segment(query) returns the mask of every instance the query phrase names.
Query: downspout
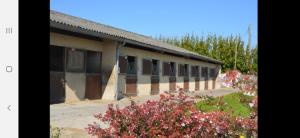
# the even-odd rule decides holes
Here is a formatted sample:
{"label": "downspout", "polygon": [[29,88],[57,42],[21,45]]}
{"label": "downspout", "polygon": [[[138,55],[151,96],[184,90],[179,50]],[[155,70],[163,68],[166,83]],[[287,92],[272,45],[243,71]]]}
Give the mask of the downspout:
{"label": "downspout", "polygon": [[124,46],[126,43],[124,40],[123,41],[118,43],[118,45],[116,49],[116,64],[115,75],[116,73],[115,78],[116,82],[115,89],[116,94],[115,95],[115,99],[117,102],[118,98],[119,91],[118,86],[118,79],[120,70],[119,67],[119,62],[120,48]]}

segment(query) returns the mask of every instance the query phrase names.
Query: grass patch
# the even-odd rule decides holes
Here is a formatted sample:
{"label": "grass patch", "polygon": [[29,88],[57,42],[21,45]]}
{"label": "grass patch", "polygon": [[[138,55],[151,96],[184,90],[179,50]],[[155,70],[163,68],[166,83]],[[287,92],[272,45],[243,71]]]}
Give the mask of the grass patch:
{"label": "grass patch", "polygon": [[52,127],[54,126],[50,125],[50,138],[60,138],[61,136],[61,134],[62,128],[56,127]]}
{"label": "grass patch", "polygon": [[245,95],[241,92],[237,92],[239,93],[234,93],[227,95],[223,96],[225,97],[210,98],[206,100],[201,101],[197,103],[196,102],[196,107],[200,110],[205,112],[214,111],[224,111],[233,115],[234,116],[250,117],[250,113],[254,111],[249,105],[249,103],[252,100],[253,96],[249,96]]}

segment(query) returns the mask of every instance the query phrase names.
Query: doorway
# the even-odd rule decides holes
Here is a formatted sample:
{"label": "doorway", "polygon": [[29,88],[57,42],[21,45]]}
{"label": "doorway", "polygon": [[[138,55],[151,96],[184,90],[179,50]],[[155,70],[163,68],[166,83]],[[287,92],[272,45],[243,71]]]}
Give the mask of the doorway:
{"label": "doorway", "polygon": [[101,52],[89,51],[87,51],[86,54],[86,85],[85,98],[90,99],[101,99],[103,94],[102,91],[101,71],[101,60],[102,55]]}
{"label": "doorway", "polygon": [[126,95],[129,96],[137,96],[137,61],[136,57],[132,56],[127,56],[125,57],[126,61],[126,67],[127,65],[126,70]]}
{"label": "doorway", "polygon": [[58,103],[62,103],[65,102],[65,48],[57,46],[52,46],[51,44],[49,48],[50,50],[50,104]]}

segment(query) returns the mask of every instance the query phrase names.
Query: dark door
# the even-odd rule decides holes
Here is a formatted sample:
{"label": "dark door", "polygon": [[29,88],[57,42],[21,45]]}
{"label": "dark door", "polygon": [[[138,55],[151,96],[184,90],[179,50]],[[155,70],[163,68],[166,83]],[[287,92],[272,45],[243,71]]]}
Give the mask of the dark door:
{"label": "dark door", "polygon": [[50,104],[58,103],[62,103],[65,102],[65,50],[63,47],[55,46],[51,46],[49,47],[50,49]]}
{"label": "dark door", "polygon": [[159,64],[159,60],[152,59],[151,72],[151,94],[156,95],[154,94],[159,94],[159,72],[160,68]]}
{"label": "dark door", "polygon": [[52,104],[57,103],[61,103],[65,102],[65,88],[64,84],[65,78],[65,74],[64,72],[60,72],[50,71],[50,103]]}
{"label": "dark door", "polygon": [[137,76],[133,75],[135,76],[126,76],[126,95],[129,96],[137,96]]}
{"label": "dark door", "polygon": [[206,77],[208,76],[204,77],[205,81],[205,90],[208,90],[208,77]]}
{"label": "dark door", "polygon": [[201,75],[204,79],[205,83],[204,88],[206,90],[208,90],[208,68],[206,67],[202,67],[201,71],[202,69],[202,75]]}
{"label": "dark door", "polygon": [[204,77],[205,81],[205,90],[208,90],[208,77]]}
{"label": "dark door", "polygon": [[176,77],[169,77],[169,88],[170,92],[175,92],[176,90]]}
{"label": "dark door", "polygon": [[87,74],[86,79],[86,85],[85,98],[90,99],[101,99],[102,97],[102,90],[101,75],[99,74]]}
{"label": "dark door", "polygon": [[215,86],[216,80],[217,79],[213,78],[213,81],[212,84],[213,82],[212,86],[214,90],[215,88]]}
{"label": "dark door", "polygon": [[136,57],[132,56],[127,56],[126,63],[127,68],[126,69],[126,95],[129,96],[137,96],[137,62]]}
{"label": "dark door", "polygon": [[197,77],[195,79],[195,91],[199,91],[200,89],[200,79],[201,78]]}
{"label": "dark door", "polygon": [[159,94],[159,76],[152,76],[151,79],[151,94],[154,95]]}
{"label": "dark door", "polygon": [[189,91],[189,78],[188,77],[184,77],[184,91],[187,92]]}
{"label": "dark door", "polygon": [[87,51],[86,58],[86,71],[87,75],[86,76],[86,85],[85,98],[90,99],[101,99],[103,93],[102,92],[101,72],[101,53],[99,52],[91,51]]}

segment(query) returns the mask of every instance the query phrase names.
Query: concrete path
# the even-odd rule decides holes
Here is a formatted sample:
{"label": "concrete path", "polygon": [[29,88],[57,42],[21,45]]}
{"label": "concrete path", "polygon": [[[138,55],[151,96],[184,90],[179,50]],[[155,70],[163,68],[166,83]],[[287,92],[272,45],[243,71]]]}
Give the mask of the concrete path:
{"label": "concrete path", "polygon": [[[69,104],[56,104],[50,105],[50,124],[56,127],[61,127],[71,129],[82,129],[86,128],[88,124],[95,122],[100,122],[94,118],[92,114],[98,113],[102,113],[104,114],[107,109],[108,104],[112,103],[114,104],[118,104],[121,108],[131,104],[129,103],[131,103],[129,98],[123,98],[122,100],[116,101],[95,100],[91,101],[83,101],[75,103]],[[196,95],[210,95],[215,97],[218,96],[226,95],[238,91],[233,89],[227,88],[221,88],[223,89],[219,89],[199,92],[193,93],[187,93],[187,95],[193,97]],[[159,95],[156,95],[152,96],[142,96],[133,98],[131,99],[135,101],[139,104],[146,102],[148,100],[159,100]]]}

